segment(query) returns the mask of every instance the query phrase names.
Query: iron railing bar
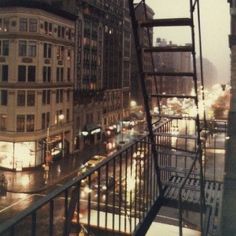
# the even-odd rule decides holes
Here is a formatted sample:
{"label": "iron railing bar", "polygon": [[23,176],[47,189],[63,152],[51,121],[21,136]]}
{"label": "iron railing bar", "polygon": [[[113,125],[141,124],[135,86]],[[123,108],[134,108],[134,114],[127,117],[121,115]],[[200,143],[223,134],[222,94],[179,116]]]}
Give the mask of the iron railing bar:
{"label": "iron railing bar", "polygon": [[32,214],[32,221],[31,232],[31,236],[36,236],[36,219],[37,221],[36,216],[36,212],[35,210]]}
{"label": "iron railing bar", "polygon": [[77,194],[77,202],[76,200],[77,204],[76,203],[77,206],[76,208],[77,212],[77,217],[76,215],[77,221],[77,225],[81,224],[80,223],[80,197],[81,187],[81,183],[80,181],[76,187],[78,189]]}
{"label": "iron railing bar", "polygon": [[99,228],[100,224],[100,189],[101,185],[100,187],[101,175],[101,169],[98,169],[98,175],[97,182],[98,180],[97,185],[98,185],[97,192],[97,225]]}
{"label": "iron railing bar", "polygon": [[[119,187],[119,212],[121,212],[121,208],[122,196],[122,159],[123,161],[122,157],[124,156],[120,155],[119,158],[119,181],[118,179]],[[119,233],[121,233],[121,214],[119,214]],[[114,183],[116,186],[116,181],[114,178]]]}
{"label": "iron railing bar", "polygon": [[49,220],[49,235],[53,235],[53,234],[54,224],[53,226],[54,222],[54,213],[53,215],[54,209],[54,200],[52,200],[50,201],[50,205]]}
{"label": "iron railing bar", "polygon": [[10,235],[13,236],[15,235],[15,227],[13,226],[10,231]]}
{"label": "iron railing bar", "polygon": [[128,152],[126,149],[125,158],[125,218],[124,216],[125,223],[124,221],[125,225],[125,233],[127,229],[127,176],[128,172],[127,174],[128,162]]}
{"label": "iron railing bar", "polygon": [[64,193],[65,194],[64,205],[64,215],[65,219],[64,226],[65,232],[69,232],[68,231],[67,225],[68,226],[67,224],[68,220],[68,189],[66,189]]}
{"label": "iron railing bar", "polygon": [[[137,152],[138,146],[136,143],[135,148],[136,157],[135,161],[135,166],[134,164],[135,169],[134,172],[135,170],[134,179],[135,183],[134,188],[134,222],[135,220],[134,225],[137,225]],[[131,164],[134,163],[132,160],[131,163]]]}
{"label": "iron railing bar", "polygon": [[142,169],[141,171],[142,165],[141,167],[142,157],[139,161],[139,167],[138,165],[139,170],[139,174],[138,172],[139,177],[138,180],[139,180],[138,185],[139,190],[138,188],[139,202],[139,219],[141,219],[142,215],[142,208],[144,204],[142,204],[141,198],[141,194],[143,190],[142,186],[141,188],[142,173]]}
{"label": "iron railing bar", "polygon": [[[113,206],[112,207],[112,230],[114,234],[115,230],[115,183],[112,188],[113,192],[112,197]],[[116,178],[116,158],[114,158],[113,161],[113,177],[115,181]]]}
{"label": "iron railing bar", "polygon": [[[108,191],[104,192],[106,193],[105,196],[106,196],[105,199],[105,210],[106,208],[105,217],[105,228],[107,231],[108,221]],[[105,176],[106,180],[105,181],[107,186],[108,180],[109,165],[109,161],[106,165]]]}
{"label": "iron railing bar", "polygon": [[91,224],[90,226],[91,218],[91,175],[89,175],[88,178],[88,189],[89,187],[88,196],[88,223],[87,221],[88,227],[88,234],[90,234],[91,230]]}

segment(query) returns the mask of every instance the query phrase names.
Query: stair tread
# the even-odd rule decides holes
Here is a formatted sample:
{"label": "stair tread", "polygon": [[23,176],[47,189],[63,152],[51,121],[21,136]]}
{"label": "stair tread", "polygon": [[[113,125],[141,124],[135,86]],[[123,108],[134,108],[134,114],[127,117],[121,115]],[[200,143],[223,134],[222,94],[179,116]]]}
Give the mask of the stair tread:
{"label": "stair tread", "polygon": [[193,77],[194,75],[194,73],[192,72],[144,72],[144,75],[147,76],[168,76],[173,77],[178,76],[189,77]]}
{"label": "stair tread", "polygon": [[160,136],[173,137],[182,138],[193,139],[197,139],[197,136],[195,135],[190,135],[176,134],[169,133],[159,132],[154,132],[154,135]]}
{"label": "stair tread", "polygon": [[154,47],[144,47],[144,52],[191,52],[193,51],[193,47],[191,46],[159,46],[161,47],[156,46]]}
{"label": "stair tread", "polygon": [[168,98],[175,98],[173,97],[180,98],[185,98],[196,99],[196,96],[188,95],[173,94],[152,94],[149,96],[153,97]]}
{"label": "stair tread", "polygon": [[160,27],[177,26],[192,26],[193,24],[193,20],[192,22],[191,18],[164,18],[162,19],[150,19],[143,21],[139,22],[140,26],[143,27]]}
{"label": "stair tread", "polygon": [[176,115],[172,115],[160,114],[155,115],[162,118],[177,119],[185,119],[192,120],[196,120],[196,117],[190,116]]}

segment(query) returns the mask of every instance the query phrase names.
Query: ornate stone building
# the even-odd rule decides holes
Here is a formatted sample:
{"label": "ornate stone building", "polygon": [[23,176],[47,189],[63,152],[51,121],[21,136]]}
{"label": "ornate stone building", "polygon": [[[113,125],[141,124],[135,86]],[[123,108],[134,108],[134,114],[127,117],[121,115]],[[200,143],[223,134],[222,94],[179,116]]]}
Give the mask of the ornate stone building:
{"label": "ornate stone building", "polygon": [[73,150],[73,128],[72,124],[73,118],[73,97],[74,75],[74,62],[75,16],[64,11],[56,9],[52,6],[45,3],[30,2],[22,1],[1,1],[0,4],[0,167],[19,170],[23,168],[34,167],[40,165],[46,161],[46,151],[50,150],[52,157],[56,158],[65,154]]}

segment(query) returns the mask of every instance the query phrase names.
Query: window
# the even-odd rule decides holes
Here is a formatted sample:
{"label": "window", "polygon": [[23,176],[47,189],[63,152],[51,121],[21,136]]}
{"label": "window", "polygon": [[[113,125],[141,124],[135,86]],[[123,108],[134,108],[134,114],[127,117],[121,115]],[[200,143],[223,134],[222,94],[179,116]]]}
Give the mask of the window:
{"label": "window", "polygon": [[19,43],[19,56],[26,56],[27,54],[27,41],[25,40],[20,40]]}
{"label": "window", "polygon": [[66,121],[69,122],[70,120],[70,110],[68,108],[66,111]]}
{"label": "window", "polygon": [[25,106],[27,101],[27,106],[34,106],[35,104],[35,92],[33,91],[27,91],[27,92],[23,90],[17,92],[17,106]]}
{"label": "window", "polygon": [[35,104],[35,92],[33,91],[27,91],[27,106],[34,106]]}
{"label": "window", "polygon": [[34,130],[34,115],[28,114],[30,115],[17,115],[17,132],[25,132],[25,128],[26,128],[26,132],[33,132]]}
{"label": "window", "polygon": [[37,19],[29,19],[29,32],[37,32],[37,23],[38,25]]}
{"label": "window", "polygon": [[0,82],[7,82],[8,80],[8,65],[0,65]]}
{"label": "window", "polygon": [[59,89],[61,90],[56,90],[56,103],[62,103],[63,101],[63,89]]}
{"label": "window", "polygon": [[50,90],[43,90],[42,101],[42,103],[43,105],[50,104],[50,100],[51,94]]}
{"label": "window", "polygon": [[51,67],[45,66],[43,68],[43,82],[50,82],[51,80]]}
{"label": "window", "polygon": [[26,66],[18,66],[18,80],[19,82],[23,82],[26,81]]}
{"label": "window", "polygon": [[27,123],[26,126],[26,131],[29,132],[33,132],[34,130],[34,115],[27,115],[26,118]]}
{"label": "window", "polygon": [[36,42],[34,41],[29,41],[28,44],[28,56],[31,57],[35,57],[36,55]]}
{"label": "window", "polygon": [[31,82],[35,82],[36,72],[36,67],[34,66],[27,66],[19,65],[18,68],[18,81],[21,82],[27,82],[25,81]]}
{"label": "window", "polygon": [[35,66],[28,66],[28,81],[31,82],[35,82]]}
{"label": "window", "polygon": [[25,130],[25,116],[23,115],[17,115],[17,132],[24,132]]}
{"label": "window", "polygon": [[71,79],[71,74],[70,71],[71,73],[70,69],[71,68],[67,68],[67,80],[70,81]]}
{"label": "window", "polygon": [[46,113],[42,113],[42,129],[45,129],[50,126],[50,113],[48,112]]}
{"label": "window", "polygon": [[5,106],[7,106],[8,100],[8,94],[7,90],[0,90],[0,105]]}
{"label": "window", "polygon": [[58,37],[61,37],[61,26],[58,26],[58,31],[57,29],[58,35]]}
{"label": "window", "polygon": [[25,40],[20,40],[19,43],[19,56],[24,56],[35,57],[36,55],[36,42],[34,41],[28,41],[28,42]]}
{"label": "window", "polygon": [[67,90],[67,102],[71,101],[70,100],[70,90]]}
{"label": "window", "polygon": [[6,32],[9,31],[9,19],[6,19],[0,18],[0,31]]}
{"label": "window", "polygon": [[57,72],[56,70],[57,74],[56,72],[56,78],[57,82],[62,81],[63,81],[63,76],[64,70],[63,72],[63,67],[57,67]]}
{"label": "window", "polygon": [[63,60],[64,56],[64,46],[57,46],[57,59],[59,60]]}
{"label": "window", "polygon": [[6,129],[6,127],[7,115],[3,114],[0,114],[0,129],[1,131],[5,131]]}
{"label": "window", "polygon": [[17,106],[25,106],[25,91],[18,91],[17,94]]}
{"label": "window", "polygon": [[3,56],[8,56],[9,54],[9,40],[0,40],[0,55]]}
{"label": "window", "polygon": [[44,58],[51,58],[52,45],[47,43],[44,43]]}
{"label": "window", "polygon": [[19,30],[22,32],[27,32],[28,25],[27,18],[20,18]]}

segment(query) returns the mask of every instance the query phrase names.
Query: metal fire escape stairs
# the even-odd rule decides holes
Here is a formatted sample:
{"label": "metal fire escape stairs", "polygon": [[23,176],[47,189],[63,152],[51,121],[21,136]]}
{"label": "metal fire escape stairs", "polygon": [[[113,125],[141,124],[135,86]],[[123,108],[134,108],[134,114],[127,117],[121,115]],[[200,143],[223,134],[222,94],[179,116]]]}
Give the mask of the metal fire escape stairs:
{"label": "metal fire escape stairs", "polygon": [[[221,186],[212,185],[212,183],[204,180],[203,159],[204,146],[201,137],[201,132],[205,127],[205,111],[203,115],[203,125],[200,126],[199,105],[199,100],[200,96],[204,100],[204,90],[202,66],[201,32],[200,23],[200,13],[199,0],[189,0],[190,14],[189,18],[177,18],[149,19],[145,0],[140,1],[144,10],[143,19],[139,21],[136,17],[135,10],[137,6],[133,0],[129,0],[129,7],[133,31],[134,40],[137,56],[137,60],[139,71],[140,81],[143,97],[143,101],[146,114],[146,120],[150,138],[150,143],[155,165],[155,169],[157,177],[161,203],[159,205],[167,205],[175,199],[175,206],[179,208],[179,235],[183,235],[183,209],[189,207],[193,209],[195,206],[200,214],[199,229],[203,235],[207,235],[211,218],[212,211],[210,206],[214,198],[212,195],[217,194],[220,190]],[[191,44],[184,46],[152,46],[152,33],[154,27],[190,27]],[[155,70],[154,53],[166,53],[189,52],[192,56],[192,72],[186,71],[159,71]],[[176,98],[179,100],[187,99],[192,100],[197,112],[194,116],[184,117],[181,113],[173,115],[168,115],[163,112],[161,108],[161,101],[170,98]],[[157,79],[161,77],[168,79],[168,83],[172,83],[176,77],[180,80],[183,78],[192,80],[192,86],[194,93],[189,94],[167,93],[161,90]],[[183,134],[164,131],[160,133],[155,131],[155,124],[167,119],[177,124],[181,120],[185,120],[186,124],[190,120],[194,121],[195,133],[191,134],[187,131]],[[157,141],[163,138],[171,140],[173,138],[184,139],[186,143],[189,140],[194,140],[195,144],[194,149],[188,150],[186,145],[184,149],[167,145]],[[171,156],[173,154],[177,161],[177,156],[185,156],[189,164],[186,168],[178,168],[172,164],[172,161],[166,162],[162,165],[161,160],[162,155],[167,155]],[[198,21],[200,69],[200,81],[197,77],[196,52],[195,31],[194,25],[195,14]],[[159,112],[159,118],[155,123],[151,113],[152,99],[157,99],[156,102]],[[146,69],[144,59],[144,55],[149,55],[151,60],[152,67],[152,71]],[[140,37],[140,33],[143,29],[148,38],[148,43],[146,46]],[[154,81],[154,93],[148,89],[147,82],[152,77]],[[167,181],[163,177],[163,172],[167,174]],[[197,88],[200,84],[201,91]],[[152,222],[144,222],[150,225]],[[158,213],[160,207],[155,211]]]}

